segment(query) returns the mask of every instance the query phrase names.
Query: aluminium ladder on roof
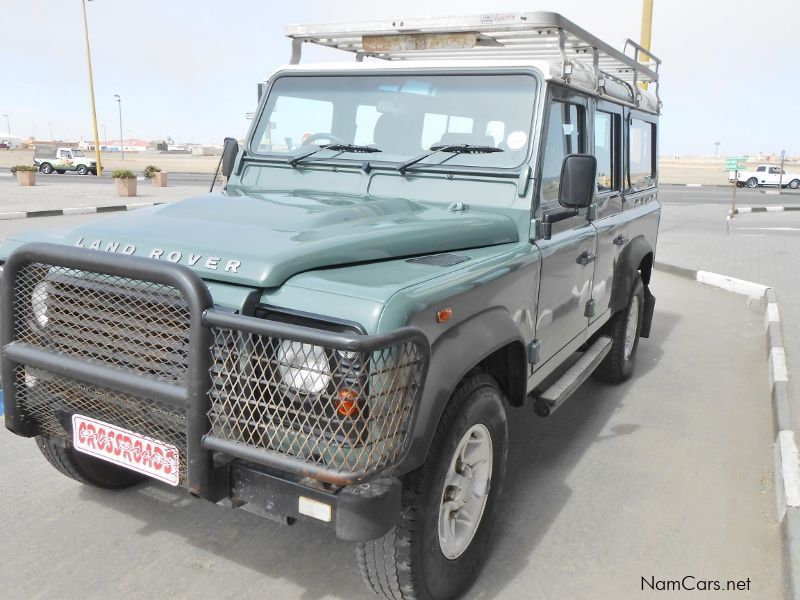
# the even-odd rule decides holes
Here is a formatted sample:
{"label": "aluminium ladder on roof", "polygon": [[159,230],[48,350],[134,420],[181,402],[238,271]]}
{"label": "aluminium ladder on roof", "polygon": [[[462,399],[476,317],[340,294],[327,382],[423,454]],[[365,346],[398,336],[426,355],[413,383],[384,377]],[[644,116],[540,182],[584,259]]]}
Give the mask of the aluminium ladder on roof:
{"label": "aluminium ladder on roof", "polygon": [[619,51],[558,14],[550,12],[530,12],[526,13],[496,13],[465,17],[399,19],[346,24],[312,24],[287,26],[286,35],[293,39],[291,64],[299,64],[302,43],[313,43],[354,53],[359,61],[366,56],[390,61],[413,60],[454,60],[487,59],[536,60],[561,63],[561,79],[569,83],[574,63],[582,63],[593,73],[596,92],[602,94],[605,80],[610,79],[629,87],[634,102],[638,104],[639,84],[652,83],[658,104],[659,59],[631,40],[627,40],[623,50]]}

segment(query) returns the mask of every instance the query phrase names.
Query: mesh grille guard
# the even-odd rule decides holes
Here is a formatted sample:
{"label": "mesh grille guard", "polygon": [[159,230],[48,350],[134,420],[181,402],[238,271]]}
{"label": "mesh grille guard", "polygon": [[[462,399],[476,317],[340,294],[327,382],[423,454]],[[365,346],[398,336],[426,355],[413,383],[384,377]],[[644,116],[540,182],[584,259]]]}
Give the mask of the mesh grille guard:
{"label": "mesh grille guard", "polygon": [[[209,291],[198,275],[183,265],[38,242],[23,246],[11,253],[0,282],[0,370],[5,386],[5,419],[7,428],[23,437],[45,434],[70,438],[69,413],[85,414],[177,446],[181,452],[181,484],[197,495],[211,499],[226,497],[228,482],[225,469],[214,466],[213,451],[340,485],[366,480],[395,466],[407,453],[431,350],[421,330],[409,327],[376,336],[340,333],[215,311]],[[300,369],[297,361],[311,358],[311,371]]]}

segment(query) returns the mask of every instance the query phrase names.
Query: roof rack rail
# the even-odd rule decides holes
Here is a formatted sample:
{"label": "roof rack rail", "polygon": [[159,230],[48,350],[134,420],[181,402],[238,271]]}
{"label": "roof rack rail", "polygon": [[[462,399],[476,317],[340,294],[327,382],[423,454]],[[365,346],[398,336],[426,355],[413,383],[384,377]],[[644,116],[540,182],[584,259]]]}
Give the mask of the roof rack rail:
{"label": "roof rack rail", "polygon": [[659,107],[658,86],[660,59],[628,38],[621,52],[557,13],[549,12],[529,12],[524,13],[497,13],[460,17],[398,19],[357,23],[288,25],[285,34],[292,39],[291,65],[300,63],[302,43],[312,43],[354,53],[358,62],[368,57],[391,61],[412,60],[455,60],[490,59],[534,60],[560,63],[562,80],[570,82],[575,62],[583,65],[593,74],[595,90],[604,94],[604,82],[608,79],[628,86],[634,104],[639,104],[640,89],[651,83]]}

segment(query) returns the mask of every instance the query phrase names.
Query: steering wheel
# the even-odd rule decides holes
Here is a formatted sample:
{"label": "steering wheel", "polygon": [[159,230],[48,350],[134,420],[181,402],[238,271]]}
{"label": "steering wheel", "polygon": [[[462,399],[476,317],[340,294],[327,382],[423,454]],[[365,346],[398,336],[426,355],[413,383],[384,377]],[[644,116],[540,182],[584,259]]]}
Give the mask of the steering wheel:
{"label": "steering wheel", "polygon": [[322,139],[327,140],[331,143],[343,144],[347,143],[345,141],[331,134],[332,133],[319,132],[308,136],[302,141],[301,146],[309,146],[318,140]]}

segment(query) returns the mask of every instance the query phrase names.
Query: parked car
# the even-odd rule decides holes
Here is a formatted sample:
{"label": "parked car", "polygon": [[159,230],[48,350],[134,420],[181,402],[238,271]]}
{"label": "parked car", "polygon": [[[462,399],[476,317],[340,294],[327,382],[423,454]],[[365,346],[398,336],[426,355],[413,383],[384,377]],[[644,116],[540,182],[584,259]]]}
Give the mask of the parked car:
{"label": "parked car", "polygon": [[[487,555],[495,515],[502,510],[509,416],[528,409],[548,418],[591,374],[614,384],[632,377],[640,339],[649,337],[656,302],[651,290],[659,218],[657,148],[659,113],[657,58],[629,41],[623,54],[553,12],[292,27],[293,61],[269,78],[243,149],[228,137],[221,161],[225,190],[90,223],[59,233],[16,235],[1,246],[0,320],[6,427],[32,439],[55,469],[87,485],[121,489],[147,477],[288,524],[305,519],[357,544],[356,559],[368,587],[385,598],[455,598],[472,585]],[[302,43],[318,43],[386,60],[298,66]],[[475,51],[492,60],[474,61]]]}
{"label": "parked car", "polygon": [[735,171],[729,172],[729,180],[732,184],[736,178],[738,187],[746,186],[750,188],[754,188],[762,186],[776,186],[781,185],[782,188],[796,189],[800,188],[800,174],[792,173],[788,173],[777,166],[763,164],[757,166],[755,171],[744,170],[738,172],[738,180]]}
{"label": "parked car", "polygon": [[67,171],[74,171],[81,175],[86,175],[90,173],[97,175],[96,159],[87,157],[79,148],[59,147],[50,144],[36,143],[34,150],[34,165],[43,173],[48,174],[54,171],[59,174],[63,174]]}

